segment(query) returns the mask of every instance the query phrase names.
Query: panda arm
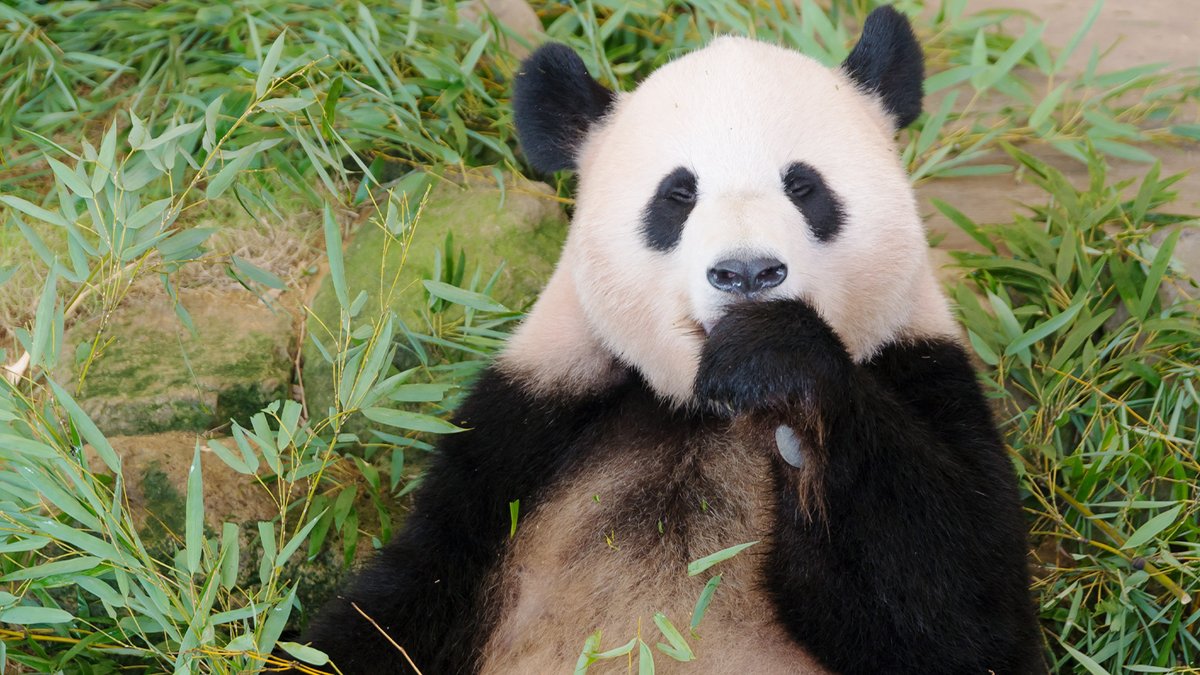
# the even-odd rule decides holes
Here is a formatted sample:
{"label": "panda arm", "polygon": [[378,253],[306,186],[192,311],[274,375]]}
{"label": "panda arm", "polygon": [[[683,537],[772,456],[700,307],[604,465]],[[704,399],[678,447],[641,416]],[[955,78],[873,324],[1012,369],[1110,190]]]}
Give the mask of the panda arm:
{"label": "panda arm", "polygon": [[799,437],[804,459],[798,469],[775,453],[774,470],[779,504],[766,580],[782,621],[793,637],[834,671],[845,673],[1026,673],[1043,671],[1028,586],[1024,528],[1014,474],[969,361],[960,346],[946,340],[890,345],[868,364],[854,364],[833,331],[801,300],[748,303],[734,309],[714,329],[705,348],[697,381],[698,396],[734,412],[793,427]]}
{"label": "panda arm", "polygon": [[415,496],[415,505],[401,532],[322,609],[302,639],[325,652],[344,673],[413,673],[405,658],[362,614],[370,616],[424,673],[467,673],[476,671],[478,653],[488,633],[488,610],[481,601],[483,585],[503,554],[510,530],[509,502],[520,498],[523,514],[535,505],[539,492],[570,457],[570,448],[581,427],[604,403],[600,399],[557,401],[531,396],[524,388],[493,369],[483,374],[459,412],[457,423],[468,431],[445,437]]}

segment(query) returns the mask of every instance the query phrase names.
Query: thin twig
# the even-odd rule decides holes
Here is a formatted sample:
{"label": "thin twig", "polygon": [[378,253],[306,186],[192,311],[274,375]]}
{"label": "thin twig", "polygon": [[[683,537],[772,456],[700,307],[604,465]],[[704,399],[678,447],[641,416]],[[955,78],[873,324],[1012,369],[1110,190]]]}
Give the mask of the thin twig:
{"label": "thin twig", "polygon": [[384,636],[404,657],[408,663],[418,675],[422,675],[421,671],[415,664],[404,648],[400,645],[355,603],[351,602],[351,606]]}

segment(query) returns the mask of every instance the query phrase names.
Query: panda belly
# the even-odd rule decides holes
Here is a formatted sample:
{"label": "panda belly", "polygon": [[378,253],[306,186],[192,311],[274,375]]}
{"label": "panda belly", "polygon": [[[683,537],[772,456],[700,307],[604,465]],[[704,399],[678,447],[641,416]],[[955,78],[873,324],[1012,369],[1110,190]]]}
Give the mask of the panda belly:
{"label": "panda belly", "polygon": [[[484,650],[481,671],[486,674],[570,672],[588,636],[601,630],[600,652],[620,646],[639,635],[650,646],[666,641],[652,619],[662,611],[685,636],[697,601],[708,579],[720,572],[722,579],[697,631],[699,638],[688,637],[697,660],[683,664],[654,649],[656,673],[826,673],[786,634],[775,618],[772,601],[765,592],[762,571],[773,519],[772,479],[769,452],[776,451],[771,430],[725,427],[649,440],[635,429],[642,443],[632,443],[627,430],[597,441],[589,464],[551,488],[534,513],[520,522],[515,540],[493,580],[490,604],[498,619]],[[687,563],[722,549],[753,540],[760,543],[694,577],[687,577]],[[589,673],[629,672],[631,663],[624,657],[592,664]]]}

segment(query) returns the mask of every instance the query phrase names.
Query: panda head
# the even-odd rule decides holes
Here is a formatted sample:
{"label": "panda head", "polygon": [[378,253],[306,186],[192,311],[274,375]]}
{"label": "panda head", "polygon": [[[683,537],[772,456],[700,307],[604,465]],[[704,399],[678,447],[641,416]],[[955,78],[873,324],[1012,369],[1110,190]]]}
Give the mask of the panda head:
{"label": "panda head", "polygon": [[894,140],[896,131],[912,122],[921,112],[923,69],[921,50],[905,17],[887,6],[868,16],[860,41],[840,68],[830,69],[796,51],[743,38],[723,37],[656,70],[630,93],[613,93],[592,79],[578,55],[564,45],[545,45],[524,63],[515,83],[515,123],[524,154],[538,171],[575,170],[578,176],[575,214],[558,268],[537,304],[501,359],[501,364],[548,391],[585,390],[614,377],[623,367],[635,367],[659,395],[677,404],[688,404],[706,332],[732,303],[798,297],[808,300],[837,332],[855,360],[864,360],[889,341],[909,336],[954,334],[953,325],[929,264],[923,227]]}

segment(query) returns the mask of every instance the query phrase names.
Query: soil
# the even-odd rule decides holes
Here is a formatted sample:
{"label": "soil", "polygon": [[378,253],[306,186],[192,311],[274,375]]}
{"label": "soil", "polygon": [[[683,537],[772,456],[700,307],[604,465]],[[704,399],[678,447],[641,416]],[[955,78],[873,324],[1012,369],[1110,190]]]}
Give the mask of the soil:
{"label": "soil", "polygon": [[[1105,55],[1100,65],[1103,71],[1112,72],[1150,63],[1166,63],[1171,70],[1200,67],[1200,12],[1182,11],[1178,0],[1109,1],[1105,4],[1092,27],[1068,61],[1067,75],[1083,73],[1093,48]],[[945,236],[939,246],[939,257],[949,263],[945,250],[978,250],[978,245],[937,211],[930,202],[931,197],[945,200],[979,223],[1007,222],[1022,203],[1035,203],[1043,197],[1037,186],[1020,181],[1015,173],[1006,175],[942,179],[923,184],[918,191],[927,224],[934,233]],[[1061,49],[1082,24],[1094,4],[1088,0],[970,0],[967,12],[1001,9],[1019,9],[1047,24],[1042,39],[1054,49]],[[1161,176],[1188,173],[1174,188],[1180,194],[1173,211],[1200,214],[1200,143],[1146,148],[1162,160]],[[1175,252],[1180,262],[1195,277],[1200,275],[1200,231],[1193,227],[1182,236]],[[1039,157],[1065,173],[1077,185],[1086,185],[1087,173],[1085,166],[1054,151],[1034,150]],[[1151,165],[1112,158],[1109,163],[1110,179],[1142,178]],[[1184,112],[1178,123],[1196,123],[1200,118],[1197,105]],[[1019,35],[1024,17],[1016,17],[1007,21],[1006,28]]]}

